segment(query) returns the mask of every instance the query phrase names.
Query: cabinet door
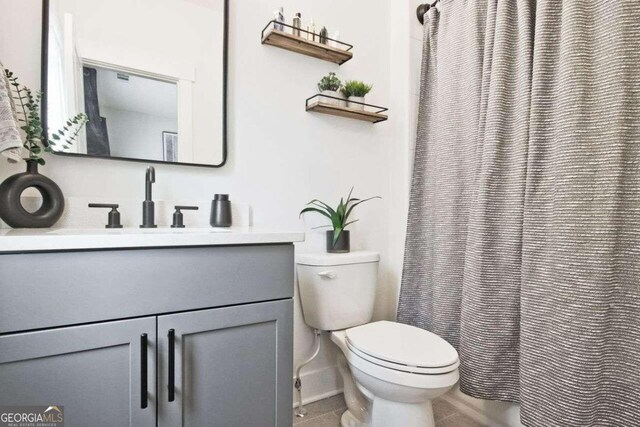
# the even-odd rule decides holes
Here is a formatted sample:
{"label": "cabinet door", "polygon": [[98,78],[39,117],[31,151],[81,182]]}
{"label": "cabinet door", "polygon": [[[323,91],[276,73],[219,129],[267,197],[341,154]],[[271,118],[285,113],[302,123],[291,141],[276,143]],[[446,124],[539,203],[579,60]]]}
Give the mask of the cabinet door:
{"label": "cabinet door", "polygon": [[[0,336],[0,405],[54,405],[63,406],[65,427],[105,426],[155,426],[156,412],[154,400],[155,388],[155,342],[156,319],[152,318],[119,321]],[[145,387],[149,392],[143,395]],[[146,355],[146,362],[141,358]]]}
{"label": "cabinet door", "polygon": [[158,332],[159,352],[158,423],[159,427],[194,426],[251,427],[290,426],[292,402],[292,300],[285,300],[206,310],[163,316],[158,317]]}

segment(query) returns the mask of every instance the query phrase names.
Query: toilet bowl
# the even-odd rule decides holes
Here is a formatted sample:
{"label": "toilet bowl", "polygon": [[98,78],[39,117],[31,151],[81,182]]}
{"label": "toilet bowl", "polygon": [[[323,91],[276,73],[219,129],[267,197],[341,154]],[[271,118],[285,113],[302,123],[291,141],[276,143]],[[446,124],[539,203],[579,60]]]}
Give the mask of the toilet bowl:
{"label": "toilet bowl", "polygon": [[413,326],[387,321],[371,322],[377,279],[378,254],[373,252],[353,252],[349,254],[301,254],[297,256],[297,266],[299,290],[305,322],[313,328],[330,332],[331,341],[336,344],[342,353],[338,358],[338,366],[343,379],[345,400],[348,408],[342,416],[341,423],[343,427],[358,427],[368,425],[376,427],[421,427],[434,425],[431,401],[445,393],[455,385],[459,378],[458,367],[459,363],[457,351],[443,339],[435,334]]}

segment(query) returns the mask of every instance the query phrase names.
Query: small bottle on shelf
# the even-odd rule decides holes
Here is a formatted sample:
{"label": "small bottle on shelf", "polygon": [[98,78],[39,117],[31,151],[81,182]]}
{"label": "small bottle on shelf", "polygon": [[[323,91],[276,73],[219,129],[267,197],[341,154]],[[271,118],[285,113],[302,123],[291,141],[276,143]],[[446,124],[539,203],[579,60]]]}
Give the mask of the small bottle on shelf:
{"label": "small bottle on shelf", "polygon": [[326,28],[327,27],[322,27],[319,34],[319,42],[323,44],[327,44],[328,40],[327,41],[328,36],[328,32]]}
{"label": "small bottle on shelf", "polygon": [[274,24],[274,29],[279,31],[283,31],[284,29],[283,23],[285,22],[284,15],[284,11],[283,7],[280,7],[280,8],[274,11],[274,20],[276,21]]}
{"label": "small bottle on shelf", "polygon": [[301,15],[300,11],[299,13],[298,11],[293,19],[293,35],[296,36],[300,37],[301,36],[301,32],[300,30],[302,26]]}
{"label": "small bottle on shelf", "polygon": [[340,32],[336,30],[333,35],[332,37],[333,41],[331,41],[330,45],[335,48],[341,48],[341,46],[339,42]]}
{"label": "small bottle on shelf", "polygon": [[311,20],[309,25],[308,26],[308,31],[307,36],[308,40],[312,41],[316,41],[315,28],[315,24],[313,20]]}

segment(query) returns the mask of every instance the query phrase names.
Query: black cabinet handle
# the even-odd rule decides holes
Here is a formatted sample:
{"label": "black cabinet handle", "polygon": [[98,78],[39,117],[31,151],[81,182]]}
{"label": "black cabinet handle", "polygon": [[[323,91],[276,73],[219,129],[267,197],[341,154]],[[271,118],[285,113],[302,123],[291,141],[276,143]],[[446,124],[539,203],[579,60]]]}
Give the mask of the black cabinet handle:
{"label": "black cabinet handle", "polygon": [[143,409],[147,408],[148,404],[148,389],[147,366],[147,334],[145,333],[140,336],[141,354],[141,364],[140,362],[141,369],[140,373],[141,381],[141,408]]}
{"label": "black cabinet handle", "polygon": [[168,401],[172,403],[175,399],[175,330],[171,328],[168,332]]}

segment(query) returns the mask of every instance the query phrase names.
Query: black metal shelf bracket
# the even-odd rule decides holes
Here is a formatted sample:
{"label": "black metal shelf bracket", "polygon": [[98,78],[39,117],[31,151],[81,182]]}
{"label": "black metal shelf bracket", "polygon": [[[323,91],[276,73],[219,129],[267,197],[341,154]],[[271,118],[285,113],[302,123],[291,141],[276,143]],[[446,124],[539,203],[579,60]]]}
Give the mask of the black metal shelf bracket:
{"label": "black metal shelf bracket", "polygon": [[305,108],[308,109],[311,101],[317,97],[319,102],[323,98],[328,98],[336,100],[343,101],[368,107],[376,109],[378,111],[369,111],[376,114],[380,114],[388,111],[388,108],[365,103],[356,101],[351,101],[346,99],[328,95],[322,94],[316,94],[306,99],[305,104]]}
{"label": "black metal shelf bracket", "polygon": [[[320,39],[320,35],[316,33],[306,30],[302,28],[298,28],[286,23],[279,22],[275,20],[270,20],[267,24],[263,29],[261,33],[261,39],[264,44],[265,32],[273,25],[281,25],[288,28],[305,33],[308,35],[312,35],[319,40]],[[355,46],[341,41],[326,37],[326,41],[331,41],[339,44],[346,47],[340,50],[349,51]],[[286,34],[293,35],[293,31],[291,34],[288,33]],[[306,41],[311,41],[305,39],[301,38]]]}

